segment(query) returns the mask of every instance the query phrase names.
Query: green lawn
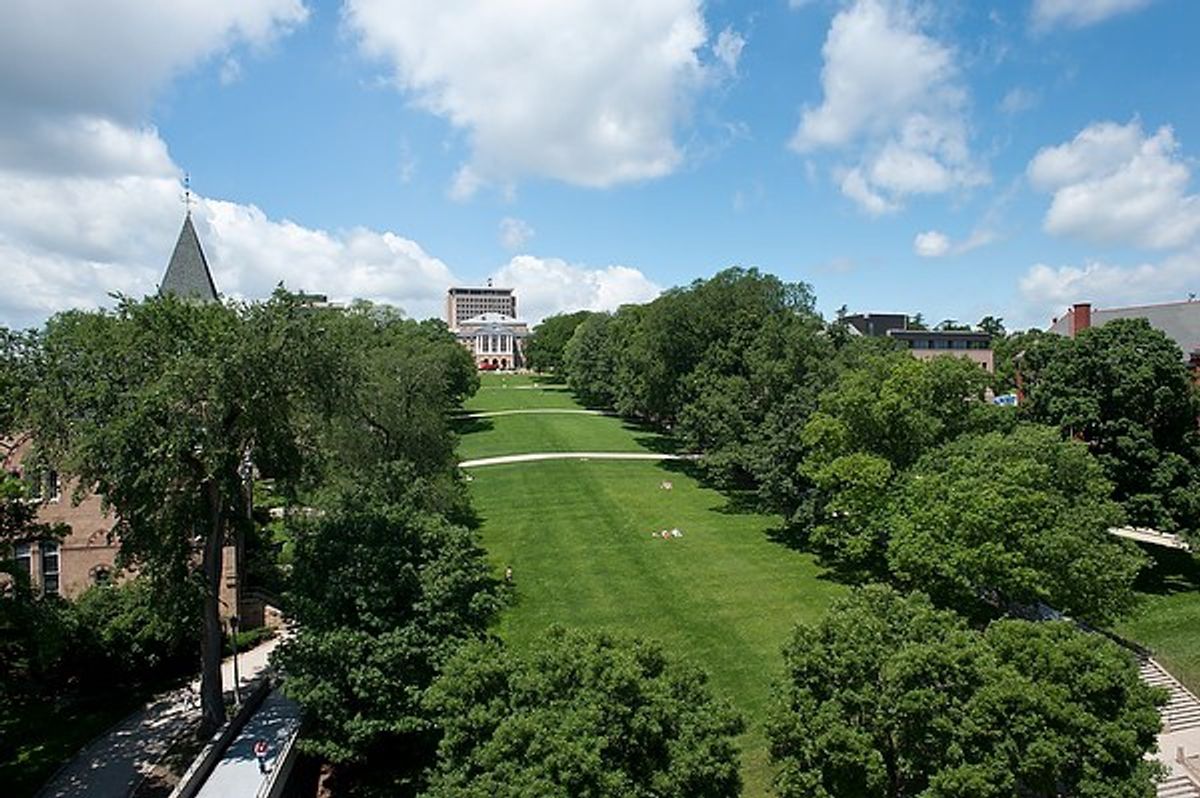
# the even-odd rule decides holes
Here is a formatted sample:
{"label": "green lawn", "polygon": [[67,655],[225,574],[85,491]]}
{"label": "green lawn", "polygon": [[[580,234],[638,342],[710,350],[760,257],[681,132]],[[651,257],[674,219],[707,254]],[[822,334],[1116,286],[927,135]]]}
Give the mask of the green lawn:
{"label": "green lawn", "polygon": [[[844,587],[825,579],[811,557],[771,541],[769,533],[779,519],[736,511],[723,494],[704,488],[676,463],[547,461],[472,469],[472,496],[482,522],[483,541],[497,570],[513,565],[517,600],[501,617],[498,632],[512,644],[520,647],[552,623],[617,629],[656,639],[710,672],[714,689],[740,709],[750,727],[743,740],[746,795],[766,795],[770,775],[761,723],[772,681],[781,666],[780,647],[796,622],[816,620]],[[637,451],[656,441],[608,417],[539,415],[498,417],[463,434],[462,457],[551,450]],[[537,406],[540,391],[494,387],[501,377],[485,376],[485,401],[492,410]],[[663,540],[651,533],[672,526],[683,530],[683,538]],[[507,390],[514,402],[503,408],[494,395]],[[671,491],[659,487],[665,479],[674,483]]]}
{"label": "green lawn", "polygon": [[1200,563],[1191,555],[1146,545],[1144,549],[1155,561],[1154,567],[1142,573],[1138,583],[1140,601],[1133,613],[1115,628],[1118,633],[1151,649],[1162,664],[1195,692],[1200,693]]}
{"label": "green lawn", "polygon": [[460,460],[520,453],[560,451],[640,452],[655,449],[657,437],[615,417],[573,414],[556,414],[547,413],[456,420],[454,426],[461,436],[459,447]]}
{"label": "green lawn", "polygon": [[556,382],[552,378],[527,375],[505,375],[483,374],[481,389],[464,404],[464,409],[470,411],[486,411],[531,408],[579,408],[566,386]]}

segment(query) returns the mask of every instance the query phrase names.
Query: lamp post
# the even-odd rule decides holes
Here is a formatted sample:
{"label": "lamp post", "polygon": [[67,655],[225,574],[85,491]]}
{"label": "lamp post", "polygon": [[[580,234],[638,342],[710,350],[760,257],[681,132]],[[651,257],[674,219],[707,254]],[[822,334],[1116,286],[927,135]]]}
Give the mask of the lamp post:
{"label": "lamp post", "polygon": [[231,635],[231,644],[233,656],[233,689],[236,707],[240,708],[241,704],[240,691],[240,684],[238,664],[237,648],[238,616],[232,615],[229,620]]}

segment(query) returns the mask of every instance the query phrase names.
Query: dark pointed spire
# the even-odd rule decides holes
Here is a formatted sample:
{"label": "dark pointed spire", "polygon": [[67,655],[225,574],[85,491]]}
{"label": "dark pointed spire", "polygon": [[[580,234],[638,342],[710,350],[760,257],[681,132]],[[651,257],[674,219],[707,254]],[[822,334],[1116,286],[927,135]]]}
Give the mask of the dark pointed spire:
{"label": "dark pointed spire", "polygon": [[218,297],[216,287],[200,244],[189,212],[186,217],[173,253],[159,289],[159,295],[171,294],[181,298],[203,301],[216,301]]}

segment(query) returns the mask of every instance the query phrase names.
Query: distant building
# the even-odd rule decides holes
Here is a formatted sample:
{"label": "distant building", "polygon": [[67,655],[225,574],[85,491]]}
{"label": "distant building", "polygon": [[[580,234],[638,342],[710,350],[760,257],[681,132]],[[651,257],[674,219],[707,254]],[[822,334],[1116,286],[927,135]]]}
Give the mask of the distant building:
{"label": "distant building", "polygon": [[451,287],[448,291],[446,311],[447,324],[463,346],[473,354],[478,368],[485,370],[508,370],[525,368],[524,345],[530,334],[527,324],[516,317],[516,300],[512,289],[493,287],[490,280],[486,287]]}
{"label": "distant building", "polygon": [[989,373],[994,372],[994,355],[991,345],[991,336],[986,332],[970,330],[923,330],[909,329],[907,315],[891,313],[845,315],[841,320],[856,334],[874,337],[886,337],[896,341],[918,359],[928,360],[941,355],[952,355],[965,358],[977,363]]}
{"label": "distant building", "polygon": [[1179,302],[1103,309],[1095,308],[1089,303],[1075,303],[1063,316],[1052,320],[1049,331],[1072,338],[1079,332],[1090,327],[1099,327],[1114,319],[1127,318],[1142,318],[1147,320],[1152,327],[1161,331],[1181,348],[1184,360],[1192,367],[1194,374],[1200,377],[1200,301],[1189,300]]}
{"label": "distant building", "polygon": [[449,287],[446,302],[446,322],[453,331],[468,320],[486,313],[503,315],[512,318],[517,318],[516,299],[511,288],[495,288],[489,280],[487,285],[482,287]]}

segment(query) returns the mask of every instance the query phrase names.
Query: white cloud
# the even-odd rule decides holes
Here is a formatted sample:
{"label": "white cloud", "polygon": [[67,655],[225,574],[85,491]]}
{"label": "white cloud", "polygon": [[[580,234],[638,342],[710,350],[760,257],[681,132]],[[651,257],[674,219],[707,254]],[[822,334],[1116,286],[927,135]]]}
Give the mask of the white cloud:
{"label": "white cloud", "polygon": [[522,254],[513,258],[494,275],[495,284],[516,289],[519,315],[533,324],[550,315],[584,309],[593,310],[613,310],[623,304],[650,301],[663,290],[651,281],[639,270],[621,265],[593,268],[572,264],[557,258],[541,258]]}
{"label": "white cloud", "polygon": [[501,243],[506,249],[513,250],[519,249],[534,236],[535,232],[531,226],[521,219],[506,217],[500,221],[500,237]]}
{"label": "white cloud", "polygon": [[721,31],[713,45],[713,51],[720,62],[724,64],[729,73],[736,73],[742,52],[746,44],[745,38],[730,27],[727,27]]}
{"label": "white cloud", "polygon": [[1019,282],[1020,291],[1028,306],[1031,318],[1043,326],[1048,324],[1051,317],[1061,315],[1064,309],[1077,302],[1087,301],[1099,306],[1119,306],[1181,300],[1200,286],[1200,249],[1194,248],[1165,258],[1157,263],[1148,262],[1133,266],[1121,266],[1097,262],[1076,266],[1053,267],[1045,264],[1038,264],[1029,269]]}
{"label": "white cloud", "polygon": [[1149,5],[1152,0],[1034,0],[1031,14],[1033,27],[1042,31],[1055,27],[1080,28],[1101,22],[1116,15],[1139,10]]}
{"label": "white cloud", "polygon": [[1125,125],[1108,122],[1094,124],[1081,131],[1072,141],[1040,150],[1028,166],[1028,174],[1033,187],[1054,194],[1044,221],[1044,229],[1051,234],[1072,236],[1093,242],[1131,244],[1153,248],[1179,248],[1200,237],[1200,195],[1187,193],[1192,174],[1169,126],[1163,126],[1150,136],[1145,135],[1137,119]]}
{"label": "white cloud", "polygon": [[986,182],[987,174],[973,162],[968,145],[968,130],[965,113],[967,99],[951,49],[921,31],[921,17],[902,0],[858,0],[835,16],[823,47],[822,105],[805,108],[790,146],[803,154],[823,148],[858,147],[860,162],[841,177],[842,192],[859,203],[868,213],[877,214],[900,207],[906,195],[941,193]]}
{"label": "white cloud", "polygon": [[950,250],[950,242],[946,235],[934,230],[917,233],[914,242],[914,252],[923,257],[940,257],[946,255]]}
{"label": "white cloud", "polygon": [[174,76],[201,61],[243,45],[261,48],[306,20],[308,12],[300,0],[173,0],[169,2],[146,2],[142,0],[113,0],[69,3],[40,0],[9,0],[5,5],[0,34],[0,116],[11,116],[16,108],[25,112],[105,115],[129,121],[140,116],[159,89]]}
{"label": "white cloud", "polygon": [[964,254],[994,241],[996,237],[994,233],[985,227],[979,227],[964,240],[955,242],[939,231],[932,230],[919,233],[915,236],[913,247],[914,253],[922,257],[934,258]]}
{"label": "white cloud", "polygon": [[601,187],[662,176],[676,169],[683,157],[674,135],[687,119],[691,103],[708,78],[698,53],[708,40],[700,0],[643,0],[623,14],[607,0],[563,0],[531,4],[525,0],[414,0],[400,4],[383,0],[347,0],[343,17],[365,53],[388,64],[397,85],[428,111],[442,117],[465,134],[472,152],[451,193],[464,199],[485,183],[504,186],[524,177],[546,177],[584,186]]}

